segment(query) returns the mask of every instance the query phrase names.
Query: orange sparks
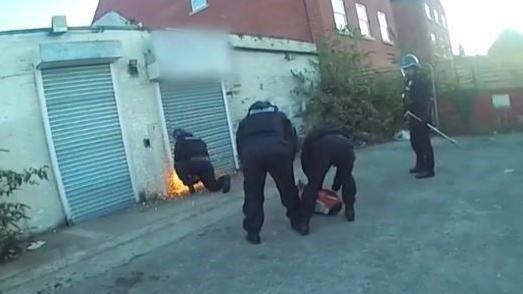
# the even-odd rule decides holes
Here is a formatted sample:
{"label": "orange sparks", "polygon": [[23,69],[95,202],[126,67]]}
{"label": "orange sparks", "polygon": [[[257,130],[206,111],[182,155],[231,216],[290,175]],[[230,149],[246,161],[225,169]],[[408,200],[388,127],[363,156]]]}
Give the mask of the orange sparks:
{"label": "orange sparks", "polygon": [[[175,171],[173,170],[167,172],[166,178],[167,192],[167,198],[174,198],[183,197],[189,195],[190,191],[189,192],[189,187],[185,186]],[[200,181],[193,186],[196,191],[202,191],[204,187],[202,183]]]}

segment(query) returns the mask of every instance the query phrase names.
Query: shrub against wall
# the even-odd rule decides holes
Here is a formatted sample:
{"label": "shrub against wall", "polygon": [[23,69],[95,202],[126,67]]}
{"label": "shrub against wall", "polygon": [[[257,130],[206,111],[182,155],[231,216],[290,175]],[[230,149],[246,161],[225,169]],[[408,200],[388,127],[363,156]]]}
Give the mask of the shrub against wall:
{"label": "shrub against wall", "polygon": [[386,72],[377,72],[372,70],[368,52],[362,52],[358,47],[359,36],[346,36],[342,48],[335,40],[326,41],[318,46],[318,61],[312,64],[313,73],[307,72],[293,73],[300,82],[300,87],[296,89],[296,93],[308,97],[306,104],[305,117],[305,123],[307,128],[324,123],[330,123],[347,129],[357,141],[362,140],[368,142],[374,142],[392,138],[395,132],[399,130],[403,123],[403,108],[401,94],[403,83],[399,68]]}
{"label": "shrub against wall", "polygon": [[21,172],[17,172],[10,170],[0,168],[0,261],[16,256],[19,251],[18,242],[23,232],[19,222],[29,219],[27,212],[28,206],[19,202],[12,201],[11,196],[24,185],[35,185],[38,181],[47,180],[47,167],[37,169],[32,167]]}

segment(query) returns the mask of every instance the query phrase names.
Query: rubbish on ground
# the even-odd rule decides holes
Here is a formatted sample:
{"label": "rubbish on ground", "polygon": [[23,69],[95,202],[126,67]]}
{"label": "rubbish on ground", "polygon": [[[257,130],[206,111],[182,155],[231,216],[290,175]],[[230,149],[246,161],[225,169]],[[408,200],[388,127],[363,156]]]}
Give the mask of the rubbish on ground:
{"label": "rubbish on ground", "polygon": [[47,242],[40,240],[36,241],[32,241],[27,248],[27,250],[32,251],[37,250],[43,246]]}
{"label": "rubbish on ground", "polygon": [[509,173],[514,173],[515,171],[515,169],[506,169],[505,168],[504,173],[511,174]]}
{"label": "rubbish on ground", "polygon": [[394,136],[395,140],[400,141],[409,141],[410,139],[410,135],[408,131],[404,130],[401,130]]}

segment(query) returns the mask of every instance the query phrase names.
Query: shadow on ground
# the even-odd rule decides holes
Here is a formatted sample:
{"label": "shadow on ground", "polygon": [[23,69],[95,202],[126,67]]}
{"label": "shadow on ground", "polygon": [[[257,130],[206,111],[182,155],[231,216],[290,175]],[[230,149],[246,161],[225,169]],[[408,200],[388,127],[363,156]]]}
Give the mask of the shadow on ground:
{"label": "shadow on ground", "polygon": [[462,145],[458,148],[443,142],[436,142],[437,177],[431,180],[416,181],[406,172],[411,164],[410,146],[403,142],[373,147],[358,151],[356,175],[359,190],[356,223],[348,224],[340,217],[314,217],[312,224],[312,234],[306,238],[291,232],[280,203],[273,190],[266,204],[266,222],[262,233],[263,243],[260,247],[246,244],[241,226],[240,198],[235,213],[189,235],[175,243],[156,249],[152,253],[133,259],[126,264],[77,283],[58,293],[327,293],[489,293],[520,293],[523,286],[521,277],[523,254],[521,217],[523,213],[523,136],[509,135],[492,138],[484,137],[462,139]]}

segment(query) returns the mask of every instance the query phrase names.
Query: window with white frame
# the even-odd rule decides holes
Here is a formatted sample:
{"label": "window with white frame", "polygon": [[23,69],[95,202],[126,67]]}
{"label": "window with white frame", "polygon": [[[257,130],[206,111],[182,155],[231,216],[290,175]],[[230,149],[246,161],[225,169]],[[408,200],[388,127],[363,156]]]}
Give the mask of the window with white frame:
{"label": "window with white frame", "polygon": [[392,43],[392,39],[390,37],[388,21],[387,16],[384,12],[378,11],[378,21],[379,23],[382,40],[387,43]]}
{"label": "window with white frame", "polygon": [[436,22],[436,23],[440,24],[441,23],[440,16],[439,12],[435,9],[433,11],[434,18]]}
{"label": "window with white frame", "polygon": [[425,4],[425,8],[426,14],[429,19],[432,19],[432,11],[430,7],[426,2]]}
{"label": "window with white frame", "polygon": [[203,9],[207,7],[207,0],[190,0],[191,4],[192,13]]}
{"label": "window with white frame", "polygon": [[445,15],[442,13],[440,17],[441,18],[441,22],[444,27],[447,27],[447,21]]}
{"label": "window with white frame", "polygon": [[358,3],[356,3],[356,9],[359,22],[360,31],[363,36],[371,37],[370,25],[366,6],[362,4]]}
{"label": "window with white frame", "polygon": [[332,8],[333,6],[334,19],[336,27],[339,30],[345,30],[347,27],[347,19],[345,7],[343,0],[331,0]]}
{"label": "window with white frame", "polygon": [[431,33],[430,36],[431,41],[434,46],[437,46],[437,37],[435,33]]}

